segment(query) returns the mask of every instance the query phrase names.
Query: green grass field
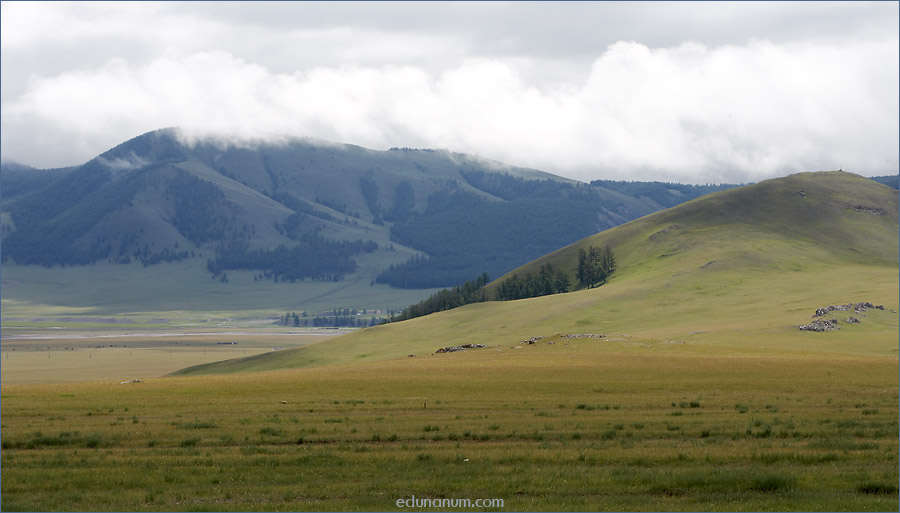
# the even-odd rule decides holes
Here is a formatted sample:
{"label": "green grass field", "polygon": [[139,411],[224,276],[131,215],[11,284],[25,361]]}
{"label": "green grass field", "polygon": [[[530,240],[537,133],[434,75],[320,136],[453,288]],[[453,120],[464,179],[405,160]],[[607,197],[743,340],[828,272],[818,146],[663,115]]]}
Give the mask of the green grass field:
{"label": "green grass field", "polygon": [[134,384],[102,383],[3,387],[3,510],[397,510],[397,498],[501,498],[506,510],[895,510],[897,505],[897,362],[895,357],[827,354],[779,355],[766,351],[737,355],[673,344],[651,351],[621,342],[555,339],[516,349],[497,348],[368,364],[293,371],[152,380]]}

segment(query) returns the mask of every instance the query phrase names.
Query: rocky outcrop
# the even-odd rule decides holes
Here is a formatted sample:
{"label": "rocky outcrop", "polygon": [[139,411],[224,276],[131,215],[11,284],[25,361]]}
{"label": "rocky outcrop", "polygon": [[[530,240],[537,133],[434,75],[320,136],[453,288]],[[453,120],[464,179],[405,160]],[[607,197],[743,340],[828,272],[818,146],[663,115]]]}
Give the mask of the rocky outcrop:
{"label": "rocky outcrop", "polygon": [[593,338],[598,339],[607,337],[603,334],[599,334],[583,333],[581,334],[569,334],[565,335],[566,340],[567,339]]}
{"label": "rocky outcrop", "polygon": [[[831,313],[836,311],[847,312],[852,311],[856,314],[865,317],[864,312],[870,309],[885,311],[884,305],[874,305],[872,302],[862,301],[861,302],[833,305],[817,308],[813,316],[814,321],[806,325],[802,325],[797,328],[802,331],[822,332],[840,329],[837,319],[825,319],[824,317]],[[844,322],[848,324],[857,324],[862,323],[860,319],[851,315]]]}
{"label": "rocky outcrop", "polygon": [[822,317],[833,311],[848,311],[853,310],[856,314],[861,314],[868,309],[886,310],[883,305],[875,305],[869,302],[859,302],[855,303],[851,303],[839,305],[830,305],[825,307],[817,308],[813,317]]}
{"label": "rocky outcrop", "polygon": [[828,331],[839,330],[840,328],[836,319],[826,319],[820,318],[808,324],[799,326],[799,330],[804,331],[821,332]]}
{"label": "rocky outcrop", "polygon": [[435,352],[435,354],[455,352],[464,351],[467,349],[472,349],[483,348],[486,346],[483,344],[464,344],[457,346],[451,346],[440,348]]}
{"label": "rocky outcrop", "polygon": [[863,205],[846,203],[844,207],[851,211],[867,213],[880,216],[885,214],[888,212],[886,210],[880,207],[867,206]]}

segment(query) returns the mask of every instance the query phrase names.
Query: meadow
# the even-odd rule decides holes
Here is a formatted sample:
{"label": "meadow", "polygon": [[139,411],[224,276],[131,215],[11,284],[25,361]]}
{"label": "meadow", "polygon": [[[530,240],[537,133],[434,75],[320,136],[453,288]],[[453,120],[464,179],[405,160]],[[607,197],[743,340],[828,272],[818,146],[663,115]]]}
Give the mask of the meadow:
{"label": "meadow", "polygon": [[893,356],[824,353],[783,355],[761,350],[738,355],[681,344],[648,345],[645,340],[541,338],[537,343],[328,368],[150,380],[125,385],[107,382],[3,387],[2,485],[4,510],[235,510],[397,510],[397,498],[501,498],[506,510],[896,510],[898,433],[897,362]]}
{"label": "meadow", "polygon": [[95,329],[67,330],[62,335],[52,330],[29,330],[12,336],[23,338],[4,339],[0,353],[0,381],[2,385],[70,382],[107,380],[111,382],[160,377],[185,367],[218,361],[262,354],[322,341],[345,332],[340,330],[304,330],[272,329],[251,334],[243,334],[222,330],[217,333],[132,330]]}

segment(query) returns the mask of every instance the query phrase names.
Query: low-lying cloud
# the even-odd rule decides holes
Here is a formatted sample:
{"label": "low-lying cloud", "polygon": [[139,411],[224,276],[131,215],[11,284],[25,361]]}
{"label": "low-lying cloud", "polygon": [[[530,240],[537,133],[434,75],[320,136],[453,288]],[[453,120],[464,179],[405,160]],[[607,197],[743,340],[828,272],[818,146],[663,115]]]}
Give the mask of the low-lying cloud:
{"label": "low-lying cloud", "polygon": [[97,66],[49,76],[32,76],[25,92],[2,105],[2,158],[44,167],[78,164],[131,137],[160,127],[180,126],[188,139],[213,136],[231,140],[275,140],[287,136],[313,137],[381,149],[396,146],[445,148],[544,170],[582,180],[602,178],[675,180],[688,182],[753,181],[790,172],[840,168],[869,175],[898,172],[898,44],[895,38],[836,44],[773,43],[760,39],[746,44],[710,47],[695,42],[662,49],[624,41],[610,45],[577,80],[536,84],[525,78],[538,60],[470,57],[438,73],[414,65],[315,67],[291,73],[279,72],[221,50],[155,58],[136,64],[114,59]]}

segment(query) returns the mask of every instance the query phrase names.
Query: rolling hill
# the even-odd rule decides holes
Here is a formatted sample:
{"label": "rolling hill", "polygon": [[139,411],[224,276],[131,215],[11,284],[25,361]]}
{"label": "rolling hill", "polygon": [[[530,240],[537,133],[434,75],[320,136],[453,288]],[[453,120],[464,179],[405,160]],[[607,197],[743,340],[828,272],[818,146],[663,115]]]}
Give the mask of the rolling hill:
{"label": "rolling hill", "polygon": [[[537,336],[546,342],[567,343],[569,335],[590,334],[628,346],[663,347],[667,344],[761,352],[776,349],[790,353],[830,351],[896,355],[898,278],[898,191],[857,175],[840,172],[801,173],[709,195],[599,233],[546,255],[509,273],[532,273],[548,262],[573,274],[578,248],[609,245],[616,250],[619,268],[608,283],[598,288],[517,301],[479,303],[395,324],[379,326],[303,348],[185,369],[180,375],[296,368],[408,357],[443,358],[453,355],[432,355],[439,347],[483,343],[487,350],[507,350]],[[869,309],[858,325],[839,320],[841,329],[824,335],[800,331],[797,326],[807,324],[818,307],[867,301],[887,309]]]}
{"label": "rolling hill", "polygon": [[176,129],[162,129],[129,140],[78,167],[42,171],[15,164],[2,165],[2,214],[4,298],[22,303],[92,309],[93,313],[194,309],[221,310],[366,308],[399,308],[431,291],[400,292],[396,289],[425,289],[455,285],[485,272],[494,277],[561,246],[707,191],[704,187],[641,186],[618,184],[617,190],[580,183],[542,172],[446,151],[395,148],[386,152],[320,141],[297,139],[243,146],[212,141],[182,142]]}

